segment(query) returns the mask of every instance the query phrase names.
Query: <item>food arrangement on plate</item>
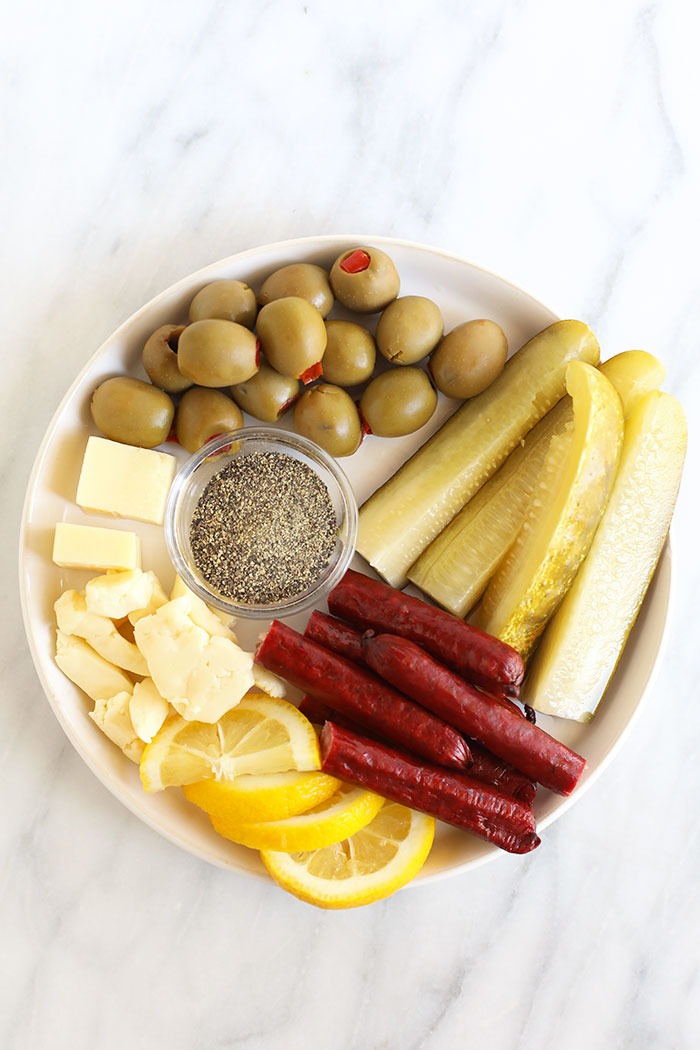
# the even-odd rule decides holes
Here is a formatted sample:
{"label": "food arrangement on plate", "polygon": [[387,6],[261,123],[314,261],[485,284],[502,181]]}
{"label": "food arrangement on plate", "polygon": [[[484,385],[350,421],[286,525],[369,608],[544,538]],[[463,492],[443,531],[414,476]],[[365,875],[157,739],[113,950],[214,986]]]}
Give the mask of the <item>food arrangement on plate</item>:
{"label": "food arrangement on plate", "polygon": [[[485,855],[530,853],[558,805],[541,799],[571,799],[587,776],[586,729],[600,706],[611,704],[615,673],[664,549],[685,457],[686,423],[678,401],[660,390],[665,368],[646,351],[625,351],[601,362],[598,341],[584,322],[550,320],[513,347],[499,318],[472,310],[447,322],[432,287],[404,293],[395,254],[372,243],[349,243],[330,258],[281,259],[250,276],[240,268],[187,291],[186,311],[140,332],[138,354],[88,372],[73,393],[83,400],[72,446],[80,450],[72,501],[60,494],[50,556],[62,575],[51,600],[56,666],[76,688],[75,702],[119,751],[134,806],[134,764],[145,797],[171,799],[235,850],[255,850],[278,885],[321,907],[351,907],[383,898],[419,874],[444,833],[480,842]],[[351,467],[371,446],[381,468],[369,492]]]}

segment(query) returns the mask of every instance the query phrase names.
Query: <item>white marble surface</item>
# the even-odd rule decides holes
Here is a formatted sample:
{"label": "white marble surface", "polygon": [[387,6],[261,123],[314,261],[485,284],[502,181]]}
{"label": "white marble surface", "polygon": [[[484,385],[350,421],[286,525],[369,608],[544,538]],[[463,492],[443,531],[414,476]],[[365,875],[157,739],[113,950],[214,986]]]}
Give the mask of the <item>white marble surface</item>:
{"label": "white marble surface", "polygon": [[681,0],[594,0],[575,6],[548,0],[326,4],[317,1],[89,3],[29,1],[8,7],[0,40],[4,122],[2,166],[3,518],[0,954],[0,1045],[6,1050],[120,1049],[175,1050],[451,1050],[455,1047],[684,1050],[700,1046],[699,760],[700,718],[696,685],[698,461],[693,432],[674,528],[675,595],[669,649],[642,716],[615,763],[524,860],[505,857],[462,877],[402,892],[385,903],[348,913],[319,913],[264,883],[209,868],[147,829],[101,786],[67,742],[41,691],[24,638],[17,597],[16,540],[24,489],[40,438],[72,377],[108,334],[149,297],[199,266],[253,245],[308,234],[371,231],[446,248],[510,277],[562,315],[580,317],[594,326],[606,354],[644,346],[667,362],[667,388],[683,399],[693,428],[700,405],[697,233],[700,226],[700,127],[695,15]]}

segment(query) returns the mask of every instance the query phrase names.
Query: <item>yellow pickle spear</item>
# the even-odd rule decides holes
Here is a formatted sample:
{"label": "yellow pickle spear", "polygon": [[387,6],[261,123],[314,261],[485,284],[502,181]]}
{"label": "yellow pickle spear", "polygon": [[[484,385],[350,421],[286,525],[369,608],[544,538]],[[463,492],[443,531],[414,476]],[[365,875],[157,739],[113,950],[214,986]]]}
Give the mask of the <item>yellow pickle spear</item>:
{"label": "yellow pickle spear", "polygon": [[551,622],[532,661],[526,684],[527,702],[541,712],[586,722],[591,720],[613,674],[661,554],[676,501],[687,443],[687,425],[682,407],[672,395],[652,390],[643,397],[627,420],[620,465],[606,509],[588,555],[571,588]]}
{"label": "yellow pickle spear", "polygon": [[359,512],[358,551],[390,585],[401,588],[407,583],[407,572],[420,554],[490,477],[525,436],[565,393],[565,372],[569,362],[580,359],[597,366],[600,350],[594,334],[585,323],[573,320],[555,322],[536,335],[510,358],[500,376],[482,393],[464,403],[410,459],[364,503]]}
{"label": "yellow pickle spear", "polygon": [[623,436],[623,414],[620,399],[610,381],[597,369],[581,361],[573,361],[567,368],[566,385],[573,401],[574,420],[572,431],[554,436],[527,515],[513,543],[486,591],[478,615],[478,626],[516,648],[525,660],[529,657],[546,624],[569,587],[589,549],[608,497],[618,464]]}

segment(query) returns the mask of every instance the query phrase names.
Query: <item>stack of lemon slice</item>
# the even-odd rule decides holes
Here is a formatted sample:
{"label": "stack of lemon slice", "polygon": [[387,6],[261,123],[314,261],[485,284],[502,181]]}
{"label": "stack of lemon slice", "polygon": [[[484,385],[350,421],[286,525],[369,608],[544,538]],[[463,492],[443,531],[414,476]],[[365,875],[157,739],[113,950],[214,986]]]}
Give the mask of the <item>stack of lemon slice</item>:
{"label": "stack of lemon slice", "polygon": [[320,771],[320,758],[315,728],[292,703],[253,692],[214,725],[184,720],[179,715],[169,719],[143,753],[140,766],[142,783],[149,792],[180,785],[189,801],[205,811],[217,833],[238,844],[259,850],[267,870],[278,884],[304,901],[326,908],[348,908],[380,900],[406,884],[422,867],[431,849],[435,827],[435,819],[383,799],[370,791],[348,785]]}

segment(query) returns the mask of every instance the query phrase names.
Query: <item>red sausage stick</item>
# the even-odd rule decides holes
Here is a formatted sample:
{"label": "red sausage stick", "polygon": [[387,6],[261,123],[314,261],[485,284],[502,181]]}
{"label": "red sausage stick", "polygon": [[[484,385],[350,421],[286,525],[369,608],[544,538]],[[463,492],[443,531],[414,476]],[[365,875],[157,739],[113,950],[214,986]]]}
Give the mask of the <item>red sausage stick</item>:
{"label": "red sausage stick", "polygon": [[364,664],[361,641],[363,633],[338,619],[314,609],[304,631],[304,636],[313,640],[334,652],[356,663]]}
{"label": "red sausage stick", "polygon": [[341,581],[330,593],[328,603],[331,613],[357,626],[399,635],[417,643],[437,658],[471,681],[489,691],[498,692],[517,698],[524,673],[523,661],[515,649],[449,613],[353,570],[348,570]]}
{"label": "red sausage stick", "polygon": [[437,764],[462,769],[470,763],[470,756],[466,743],[457,731],[434,714],[405,697],[369,672],[306,638],[278,620],[274,620],[257,650],[256,658],[263,666],[284,678],[295,686],[384,738],[388,739]]}
{"label": "red sausage stick", "polygon": [[527,853],[539,845],[540,840],[535,831],[534,815],[529,807],[498,790],[461,773],[454,773],[418,761],[409,754],[357,735],[330,722],[326,722],[321,733],[322,770],[343,780],[370,789],[388,799],[421,811],[474,834],[511,853]]}
{"label": "red sausage stick", "polygon": [[[304,632],[304,636],[317,642],[326,648],[359,664],[366,665],[362,650],[362,632],[350,626],[336,618],[315,610],[311,614]],[[510,699],[502,693],[490,694],[493,700],[509,708],[520,717],[525,717],[520,708]]]}
{"label": "red sausage stick", "polygon": [[[468,740],[468,745],[472,760],[467,771],[469,776],[498,788],[504,793],[531,806],[536,794],[536,784],[509,764],[493,755],[476,741]],[[366,735],[367,731],[356,723],[334,711],[329,707],[305,693],[299,704],[299,709],[313,724],[322,726],[327,720],[357,735]]]}
{"label": "red sausage stick", "polygon": [[489,699],[407,639],[388,634],[374,636],[368,631],[363,637],[363,650],[368,665],[390,683],[482,744],[489,750],[544,786],[562,795],[570,795],[587,763],[584,759],[538,727]]}

